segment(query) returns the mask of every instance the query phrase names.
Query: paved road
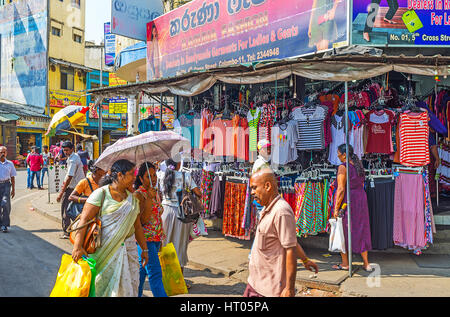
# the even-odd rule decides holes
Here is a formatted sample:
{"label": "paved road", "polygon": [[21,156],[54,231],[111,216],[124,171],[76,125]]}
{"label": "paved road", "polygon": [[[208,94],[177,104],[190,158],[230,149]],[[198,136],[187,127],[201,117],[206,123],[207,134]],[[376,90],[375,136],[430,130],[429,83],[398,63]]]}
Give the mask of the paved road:
{"label": "paved road", "polygon": [[[26,190],[26,171],[18,171],[16,190],[16,197],[12,200],[11,227],[8,233],[0,233],[0,248],[1,252],[0,261],[0,297],[47,297],[52,290],[63,253],[71,253],[72,247],[71,243],[67,240],[60,239],[61,233],[61,225],[54,220],[45,217],[33,211],[30,202],[33,198],[43,195],[47,195],[47,191],[31,190]],[[187,266],[185,270],[185,278],[194,285],[187,296],[242,296],[246,285],[239,280],[210,272],[210,271]],[[153,296],[146,281],[144,296]]]}

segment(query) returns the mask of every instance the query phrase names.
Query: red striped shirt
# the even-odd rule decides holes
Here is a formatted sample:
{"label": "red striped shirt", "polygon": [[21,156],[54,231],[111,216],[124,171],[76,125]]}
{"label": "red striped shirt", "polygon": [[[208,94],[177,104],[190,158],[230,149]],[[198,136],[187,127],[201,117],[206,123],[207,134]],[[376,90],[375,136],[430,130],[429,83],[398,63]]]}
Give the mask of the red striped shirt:
{"label": "red striped shirt", "polygon": [[406,113],[400,114],[400,124],[399,128],[400,138],[400,164],[407,166],[423,166],[430,163],[429,147],[428,140],[429,135],[428,120],[429,120],[427,111],[419,114]]}

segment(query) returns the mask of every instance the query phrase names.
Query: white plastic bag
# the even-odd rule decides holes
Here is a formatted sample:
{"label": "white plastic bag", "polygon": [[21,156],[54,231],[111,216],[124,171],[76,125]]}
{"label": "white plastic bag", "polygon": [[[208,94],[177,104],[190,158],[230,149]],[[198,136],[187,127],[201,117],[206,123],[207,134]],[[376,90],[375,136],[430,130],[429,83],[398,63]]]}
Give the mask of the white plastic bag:
{"label": "white plastic bag", "polygon": [[339,252],[346,253],[345,243],[345,239],[343,229],[342,220],[341,216],[337,218],[333,218],[329,219],[330,227],[329,247],[329,251],[332,252]]}

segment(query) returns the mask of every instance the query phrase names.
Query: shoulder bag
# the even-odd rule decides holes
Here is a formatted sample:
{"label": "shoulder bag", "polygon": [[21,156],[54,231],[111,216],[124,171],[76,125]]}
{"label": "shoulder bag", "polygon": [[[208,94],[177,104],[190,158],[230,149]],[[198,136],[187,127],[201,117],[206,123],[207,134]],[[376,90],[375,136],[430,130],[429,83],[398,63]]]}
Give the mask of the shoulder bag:
{"label": "shoulder bag", "polygon": [[183,171],[183,184],[182,197],[177,217],[181,222],[186,223],[196,223],[199,218],[201,213],[204,209],[202,204],[198,197],[194,193],[185,183],[185,174]]}
{"label": "shoulder bag", "polygon": [[69,226],[68,230],[70,242],[74,245],[75,239],[75,231],[79,230],[87,226],[87,228],[83,244],[83,247],[88,254],[95,253],[96,249],[101,246],[101,221],[99,216],[101,213],[106,194],[105,190],[103,188],[103,196],[99,211],[95,217],[82,226],[78,226],[80,221],[81,214],[77,216],[73,223]]}
{"label": "shoulder bag", "polygon": [[[70,201],[67,207],[67,211],[66,212],[69,217],[73,222],[80,213],[81,215],[82,210],[84,206],[84,203],[79,203],[74,201]],[[91,183],[87,177],[86,176],[86,180],[87,180],[92,193],[94,191]],[[85,198],[88,198],[88,196],[83,195],[79,197]]]}

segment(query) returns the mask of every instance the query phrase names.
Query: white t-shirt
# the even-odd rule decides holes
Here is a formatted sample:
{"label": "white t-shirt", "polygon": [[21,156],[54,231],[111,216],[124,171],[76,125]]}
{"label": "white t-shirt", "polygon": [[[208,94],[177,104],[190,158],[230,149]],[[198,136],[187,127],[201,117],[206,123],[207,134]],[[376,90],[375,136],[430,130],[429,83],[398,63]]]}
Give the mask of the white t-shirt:
{"label": "white t-shirt", "polygon": [[275,124],[272,128],[271,132],[272,158],[272,164],[282,165],[296,160],[298,156],[296,145],[298,140],[297,128],[296,121],[292,120],[284,124]]}
{"label": "white t-shirt", "polygon": [[[163,189],[164,179],[165,173],[158,173],[160,189],[163,194],[163,199],[162,204],[171,206],[175,207],[179,206],[178,198],[176,192],[183,190],[183,173],[179,171],[175,171],[175,179],[170,195],[166,194]],[[185,176],[185,183],[191,190],[197,187],[191,176],[190,172],[184,172]]]}

